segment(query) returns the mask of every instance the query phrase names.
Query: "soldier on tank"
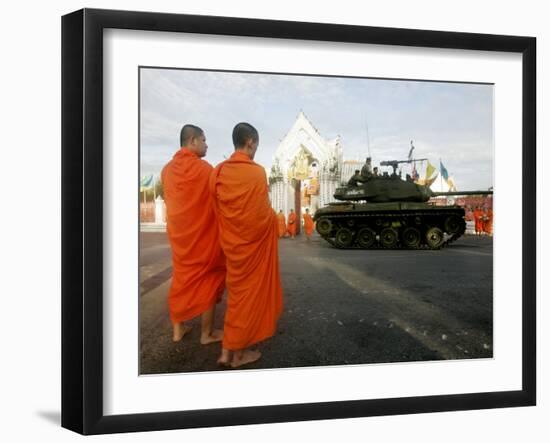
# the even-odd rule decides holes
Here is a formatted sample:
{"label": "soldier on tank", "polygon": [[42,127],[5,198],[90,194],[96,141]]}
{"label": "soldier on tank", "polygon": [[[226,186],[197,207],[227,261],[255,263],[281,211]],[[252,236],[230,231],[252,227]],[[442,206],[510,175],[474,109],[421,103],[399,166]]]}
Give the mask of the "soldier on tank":
{"label": "soldier on tank", "polygon": [[348,187],[357,187],[361,185],[364,180],[360,172],[360,170],[355,170],[355,172],[353,176],[348,180]]}
{"label": "soldier on tank", "polygon": [[365,165],[362,167],[361,172],[361,176],[363,177],[364,181],[369,180],[373,175],[372,168],[371,157],[367,157]]}

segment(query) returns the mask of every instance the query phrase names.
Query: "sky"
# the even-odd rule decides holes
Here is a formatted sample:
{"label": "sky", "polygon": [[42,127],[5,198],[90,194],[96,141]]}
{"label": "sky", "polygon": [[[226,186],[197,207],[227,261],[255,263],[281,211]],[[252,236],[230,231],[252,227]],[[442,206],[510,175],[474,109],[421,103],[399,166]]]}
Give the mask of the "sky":
{"label": "sky", "polygon": [[140,115],[141,175],[158,174],[179,148],[179,134],[182,126],[189,122],[205,130],[208,148],[205,159],[214,166],[233,153],[231,134],[235,124],[242,121],[250,123],[259,130],[260,142],[255,161],[270,169],[275,151],[301,110],[325,139],[341,138],[345,160],[364,160],[370,152],[374,167],[384,160],[406,160],[412,139],[415,147],[414,158],[427,158],[438,170],[440,159],[459,190],[480,190],[493,186],[493,85],[381,79],[309,76],[150,68],[140,68]]}

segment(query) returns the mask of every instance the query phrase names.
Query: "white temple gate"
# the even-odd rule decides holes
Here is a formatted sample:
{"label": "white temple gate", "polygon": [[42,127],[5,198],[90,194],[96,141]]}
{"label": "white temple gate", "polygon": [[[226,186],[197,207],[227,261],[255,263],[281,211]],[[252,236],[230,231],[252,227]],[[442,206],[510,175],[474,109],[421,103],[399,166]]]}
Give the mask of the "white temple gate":
{"label": "white temple gate", "polygon": [[308,208],[311,214],[328,203],[334,201],[333,197],[336,187],[340,185],[343,160],[343,153],[339,136],[332,140],[325,140],[302,112],[300,112],[293,126],[280,143],[276,150],[269,176],[269,184],[271,203],[277,213],[281,209],[287,218],[292,208],[300,219],[303,212]]}

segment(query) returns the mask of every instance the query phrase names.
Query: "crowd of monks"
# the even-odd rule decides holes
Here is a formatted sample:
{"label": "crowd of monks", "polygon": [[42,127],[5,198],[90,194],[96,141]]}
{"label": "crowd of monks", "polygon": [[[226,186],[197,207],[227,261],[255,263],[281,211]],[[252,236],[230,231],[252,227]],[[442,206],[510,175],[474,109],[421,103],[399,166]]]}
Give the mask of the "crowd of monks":
{"label": "crowd of monks", "polygon": [[[214,168],[203,159],[208,149],[203,129],[193,125],[185,125],[180,132],[180,148],[169,163],[164,167],[161,175],[167,211],[167,232],[172,251],[173,273],[168,298],[168,307],[173,328],[173,340],[178,343],[192,329],[186,322],[200,315],[201,319],[200,342],[204,345],[222,342],[218,365],[235,368],[257,361],[262,355],[254,346],[273,336],[282,311],[283,299],[278,257],[279,221],[270,203],[265,169],[253,161],[259,142],[259,132],[248,123],[239,123],[234,128],[232,137],[235,150],[231,157]],[[221,300],[227,290],[227,308],[224,314],[223,329],[214,329],[216,306]]]}
{"label": "crowd of monks", "polygon": [[[293,209],[291,209],[287,220],[281,209],[277,215],[278,223],[278,234],[279,238],[288,237],[294,239],[297,233],[297,216]],[[303,225],[304,231],[306,235],[306,239],[309,241],[313,232],[315,225],[312,217],[310,213],[308,208],[306,208],[306,211],[303,215]]]}
{"label": "crowd of monks", "polygon": [[477,235],[487,235],[492,236],[493,232],[493,212],[492,208],[484,208],[480,206],[473,208],[468,208],[466,211],[466,220],[470,221],[474,221],[475,233]]}

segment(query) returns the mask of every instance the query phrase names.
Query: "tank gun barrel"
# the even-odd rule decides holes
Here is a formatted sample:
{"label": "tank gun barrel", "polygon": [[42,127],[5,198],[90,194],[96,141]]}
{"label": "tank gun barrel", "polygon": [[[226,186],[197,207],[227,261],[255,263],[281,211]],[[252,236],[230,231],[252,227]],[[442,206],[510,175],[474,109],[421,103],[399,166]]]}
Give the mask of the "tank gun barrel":
{"label": "tank gun barrel", "polygon": [[442,192],[438,192],[432,191],[431,195],[435,197],[440,196],[455,196],[476,195],[493,195],[493,191],[491,190],[480,190],[478,191],[456,191]]}

